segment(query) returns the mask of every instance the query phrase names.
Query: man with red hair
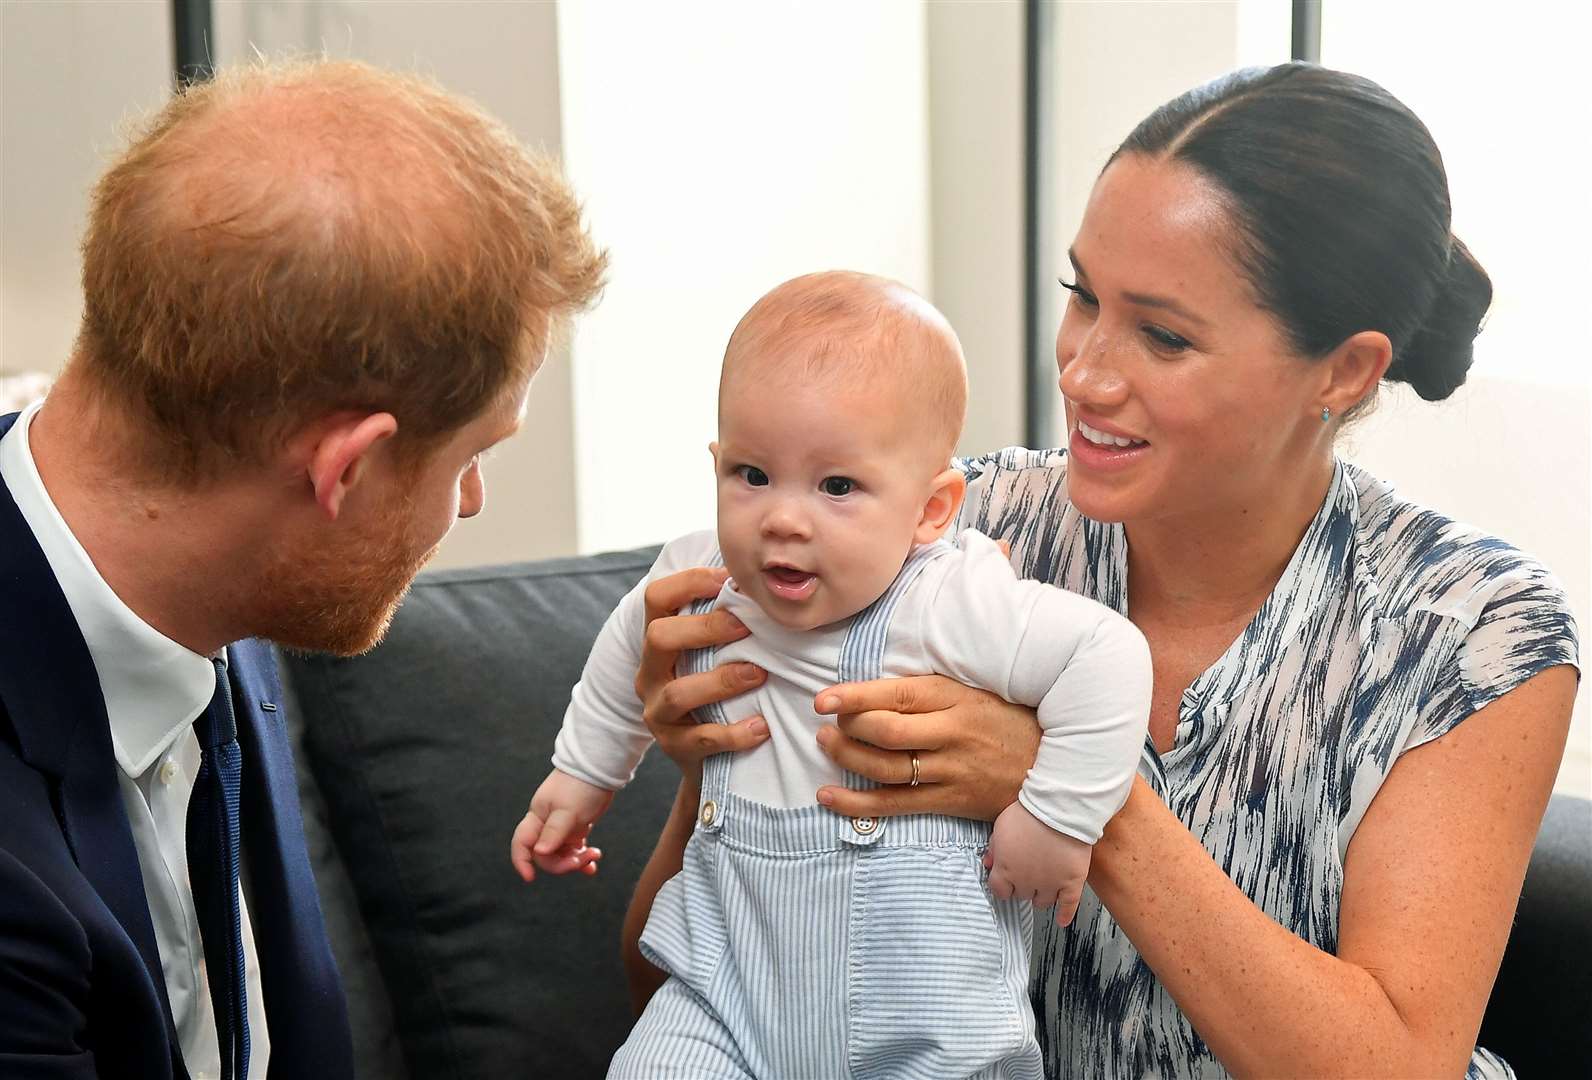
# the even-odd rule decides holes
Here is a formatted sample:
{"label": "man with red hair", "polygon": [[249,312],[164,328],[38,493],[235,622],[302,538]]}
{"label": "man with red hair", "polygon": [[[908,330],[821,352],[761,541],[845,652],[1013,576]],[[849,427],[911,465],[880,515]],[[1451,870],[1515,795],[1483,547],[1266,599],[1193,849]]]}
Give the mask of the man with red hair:
{"label": "man with red hair", "polygon": [[186,90],[156,114],[96,186],[84,245],[84,321],[65,371],[44,403],[0,419],[0,815],[0,1073],[8,1077],[350,1077],[348,1018],[307,858],[274,666],[266,642],[351,655],[377,643],[407,586],[456,519],[479,513],[485,500],[479,455],[519,427],[530,382],[560,322],[594,301],[606,264],[581,225],[580,207],[560,176],[471,104],[422,81],[349,62],[242,68]]}

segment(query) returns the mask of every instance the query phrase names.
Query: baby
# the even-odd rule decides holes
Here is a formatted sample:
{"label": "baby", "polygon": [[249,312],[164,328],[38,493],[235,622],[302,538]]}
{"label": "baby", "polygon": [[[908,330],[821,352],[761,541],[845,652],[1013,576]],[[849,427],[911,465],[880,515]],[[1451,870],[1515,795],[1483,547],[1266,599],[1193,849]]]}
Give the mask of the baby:
{"label": "baby", "polygon": [[[744,640],[681,657],[681,674],[746,660],[769,672],[761,688],[705,711],[719,724],[762,715],[771,735],[760,747],[705,761],[698,821],[680,873],[659,890],[640,947],[669,976],[611,1065],[609,1077],[1041,1076],[1041,1061],[1026,991],[1032,906],[1057,906],[1058,922],[1072,917],[1101,828],[1125,801],[1145,740],[1152,674],[1146,642],[1126,620],[1091,600],[1016,576],[994,540],[965,529],[950,543],[966,484],[950,459],[966,412],[966,374],[959,342],[941,314],[904,286],[868,275],[834,272],[795,278],[762,297],[735,328],[722,363],[717,443],[718,530],[675,539],[604,625],[573,695],[546,778],[512,841],[521,875],[584,835],[630,778],[650,742],[633,684],[643,644],[645,584],[681,569],[722,562],[732,575],[717,597],[691,610],[728,609],[751,630]],[[836,767],[817,746],[816,695],[839,682],[939,673],[1038,709],[1042,747],[1019,797],[993,824],[932,815],[844,819],[819,806],[814,795],[825,784],[864,784]]]}

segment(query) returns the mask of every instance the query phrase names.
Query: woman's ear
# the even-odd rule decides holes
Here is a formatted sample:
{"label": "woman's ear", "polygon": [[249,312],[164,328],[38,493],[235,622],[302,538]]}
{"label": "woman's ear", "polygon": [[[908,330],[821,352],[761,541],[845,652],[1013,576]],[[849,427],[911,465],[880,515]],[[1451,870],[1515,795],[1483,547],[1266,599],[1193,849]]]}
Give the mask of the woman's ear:
{"label": "woman's ear", "polygon": [[328,520],[336,520],[348,493],[364,479],[370,466],[373,447],[397,432],[397,420],[389,413],[366,414],[346,414],[336,417],[319,432],[309,453],[306,471],[317,503]]}
{"label": "woman's ear", "polygon": [[914,533],[914,542],[918,544],[928,543],[938,539],[948,530],[957,517],[966,493],[966,478],[958,468],[948,468],[933,478],[929,495],[924,504],[920,520]]}
{"label": "woman's ear", "polygon": [[1361,331],[1344,340],[1325,361],[1325,384],[1322,388],[1320,406],[1330,409],[1332,416],[1341,416],[1373,392],[1391,363],[1392,346],[1387,336],[1379,331]]}

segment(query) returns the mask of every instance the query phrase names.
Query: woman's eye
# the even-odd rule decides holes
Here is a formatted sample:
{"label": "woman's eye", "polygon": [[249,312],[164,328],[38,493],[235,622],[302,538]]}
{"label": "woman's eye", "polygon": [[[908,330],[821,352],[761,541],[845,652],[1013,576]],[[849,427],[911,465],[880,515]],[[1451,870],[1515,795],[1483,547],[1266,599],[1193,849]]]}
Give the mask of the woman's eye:
{"label": "woman's eye", "polygon": [[737,467],[736,471],[749,486],[765,486],[770,482],[767,474],[755,466],[743,465]]}
{"label": "woman's eye", "polygon": [[1098,306],[1098,302],[1095,296],[1080,285],[1075,283],[1070,283],[1058,277],[1058,283],[1065,289],[1072,293],[1077,303],[1086,308],[1093,308]]}
{"label": "woman's eye", "polygon": [[849,478],[836,476],[827,478],[822,482],[822,488],[826,495],[836,497],[842,497],[852,492],[855,487],[855,482]]}
{"label": "woman's eye", "polygon": [[1159,326],[1149,325],[1144,328],[1144,332],[1157,346],[1170,351],[1181,351],[1191,347],[1191,342],[1177,334]]}

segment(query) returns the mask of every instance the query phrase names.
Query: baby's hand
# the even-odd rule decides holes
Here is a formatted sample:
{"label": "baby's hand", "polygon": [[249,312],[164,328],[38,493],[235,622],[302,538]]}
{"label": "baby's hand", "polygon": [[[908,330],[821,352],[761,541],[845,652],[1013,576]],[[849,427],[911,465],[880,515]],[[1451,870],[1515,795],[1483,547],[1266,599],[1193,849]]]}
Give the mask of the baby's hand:
{"label": "baby's hand", "polygon": [[602,852],[585,844],[592,824],[606,811],[613,798],[613,792],[587,783],[555,769],[540,786],[533,797],[528,813],[515,829],[511,842],[511,863],[526,882],[534,880],[536,866],[553,875],[578,870],[588,875],[595,874]]}
{"label": "baby's hand", "polygon": [[996,819],[985,864],[990,869],[989,886],[993,894],[1002,899],[1014,897],[1031,901],[1037,908],[1056,904],[1055,920],[1058,926],[1068,926],[1076,913],[1092,856],[1092,846],[1070,836],[1053,830],[1038,820],[1021,803],[1013,802]]}

